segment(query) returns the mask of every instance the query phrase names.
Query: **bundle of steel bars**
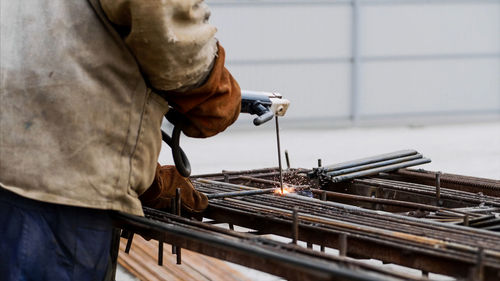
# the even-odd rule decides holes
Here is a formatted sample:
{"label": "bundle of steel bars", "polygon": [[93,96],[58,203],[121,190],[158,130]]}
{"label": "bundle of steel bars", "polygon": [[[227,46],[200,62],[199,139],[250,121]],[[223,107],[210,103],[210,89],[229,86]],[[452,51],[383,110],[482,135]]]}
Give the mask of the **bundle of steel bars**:
{"label": "bundle of steel bars", "polygon": [[375,175],[382,172],[387,172],[418,165],[429,163],[431,160],[423,157],[423,155],[414,150],[402,150],[394,152],[375,156],[328,166],[315,168],[310,174],[311,177],[319,177],[323,179],[327,179],[333,182],[340,182],[364,176]]}

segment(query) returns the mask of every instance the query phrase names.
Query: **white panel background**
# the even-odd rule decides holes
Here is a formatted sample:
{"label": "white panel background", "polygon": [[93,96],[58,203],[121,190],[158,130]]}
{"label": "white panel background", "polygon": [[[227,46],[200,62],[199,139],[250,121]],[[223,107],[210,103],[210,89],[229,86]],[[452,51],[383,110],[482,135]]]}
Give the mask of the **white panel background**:
{"label": "white panel background", "polygon": [[310,6],[306,4],[289,6],[285,5],[269,6],[219,6],[215,5],[211,8],[212,12],[211,22],[217,26],[219,30],[217,36],[221,41],[226,49],[230,51],[229,60],[240,60],[295,59],[349,56],[350,52],[350,8],[346,5],[318,5]]}
{"label": "white panel background", "polygon": [[[280,92],[293,103],[287,115],[287,120],[322,120],[333,123],[341,119],[350,120],[352,106],[357,107],[358,120],[370,120],[378,116],[421,116],[473,114],[490,114],[494,111],[500,117],[500,1],[451,0],[447,1],[407,1],[403,0],[381,1],[359,1],[358,23],[359,31],[359,76],[353,81],[351,60],[353,32],[352,17],[353,7],[349,1],[281,1],[277,0],[247,1],[208,1],[212,11],[211,22],[220,29],[217,35],[226,50],[228,67],[244,89]],[[352,83],[357,80],[358,96],[353,99]],[[351,105],[351,100],[358,101],[357,105]]]}
{"label": "white panel background", "polygon": [[482,59],[475,60],[456,60],[385,62],[367,63],[363,66],[362,77],[363,77],[361,102],[360,106],[362,114],[369,115],[404,114],[447,112],[491,111],[499,108],[500,102],[500,60]]}
{"label": "white panel background", "polygon": [[420,4],[363,6],[361,10],[361,48],[363,56],[400,55],[424,55],[447,54],[476,53],[498,53],[500,49],[500,3],[480,3],[476,4],[472,3],[450,4]]}
{"label": "white panel background", "polygon": [[276,91],[281,93],[288,99],[293,101],[287,113],[287,119],[327,117],[346,117],[349,113],[349,90],[350,86],[349,82],[350,68],[349,64],[345,63],[343,64],[315,64],[277,65],[241,66],[237,65],[228,67],[229,69],[240,84],[243,89],[247,89],[271,91]]}

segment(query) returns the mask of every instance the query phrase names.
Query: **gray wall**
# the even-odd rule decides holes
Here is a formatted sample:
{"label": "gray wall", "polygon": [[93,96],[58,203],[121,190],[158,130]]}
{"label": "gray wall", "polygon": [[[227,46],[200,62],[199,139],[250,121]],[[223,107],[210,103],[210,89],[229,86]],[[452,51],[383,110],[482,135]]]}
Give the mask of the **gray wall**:
{"label": "gray wall", "polygon": [[481,116],[500,117],[500,1],[472,0],[380,0],[280,1],[208,0],[212,13],[211,22],[219,28],[218,37],[228,53],[228,67],[244,89],[271,91],[278,91],[293,102],[285,120],[294,124],[322,124],[327,125],[359,123],[383,123],[396,120],[408,123],[424,118],[433,121],[443,117],[455,120],[471,119]]}

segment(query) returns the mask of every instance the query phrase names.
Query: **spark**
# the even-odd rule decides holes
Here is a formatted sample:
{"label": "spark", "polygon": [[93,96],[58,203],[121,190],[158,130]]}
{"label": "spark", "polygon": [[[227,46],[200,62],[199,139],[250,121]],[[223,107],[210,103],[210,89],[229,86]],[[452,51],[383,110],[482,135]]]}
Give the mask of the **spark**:
{"label": "spark", "polygon": [[295,189],[291,187],[286,186],[288,185],[283,185],[283,191],[282,193],[281,189],[277,189],[273,192],[276,194],[282,195],[295,192]]}

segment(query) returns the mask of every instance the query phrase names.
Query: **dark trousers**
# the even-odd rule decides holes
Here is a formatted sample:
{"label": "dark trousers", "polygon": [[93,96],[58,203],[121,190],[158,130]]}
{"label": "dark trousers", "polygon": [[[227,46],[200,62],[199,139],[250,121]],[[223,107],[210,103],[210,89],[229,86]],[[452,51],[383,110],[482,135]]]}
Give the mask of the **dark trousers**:
{"label": "dark trousers", "polygon": [[109,213],[105,211],[59,205],[32,200],[20,196],[0,188],[0,280],[5,281],[40,280],[75,281],[104,280],[110,263],[110,247],[112,232],[112,225]]}

